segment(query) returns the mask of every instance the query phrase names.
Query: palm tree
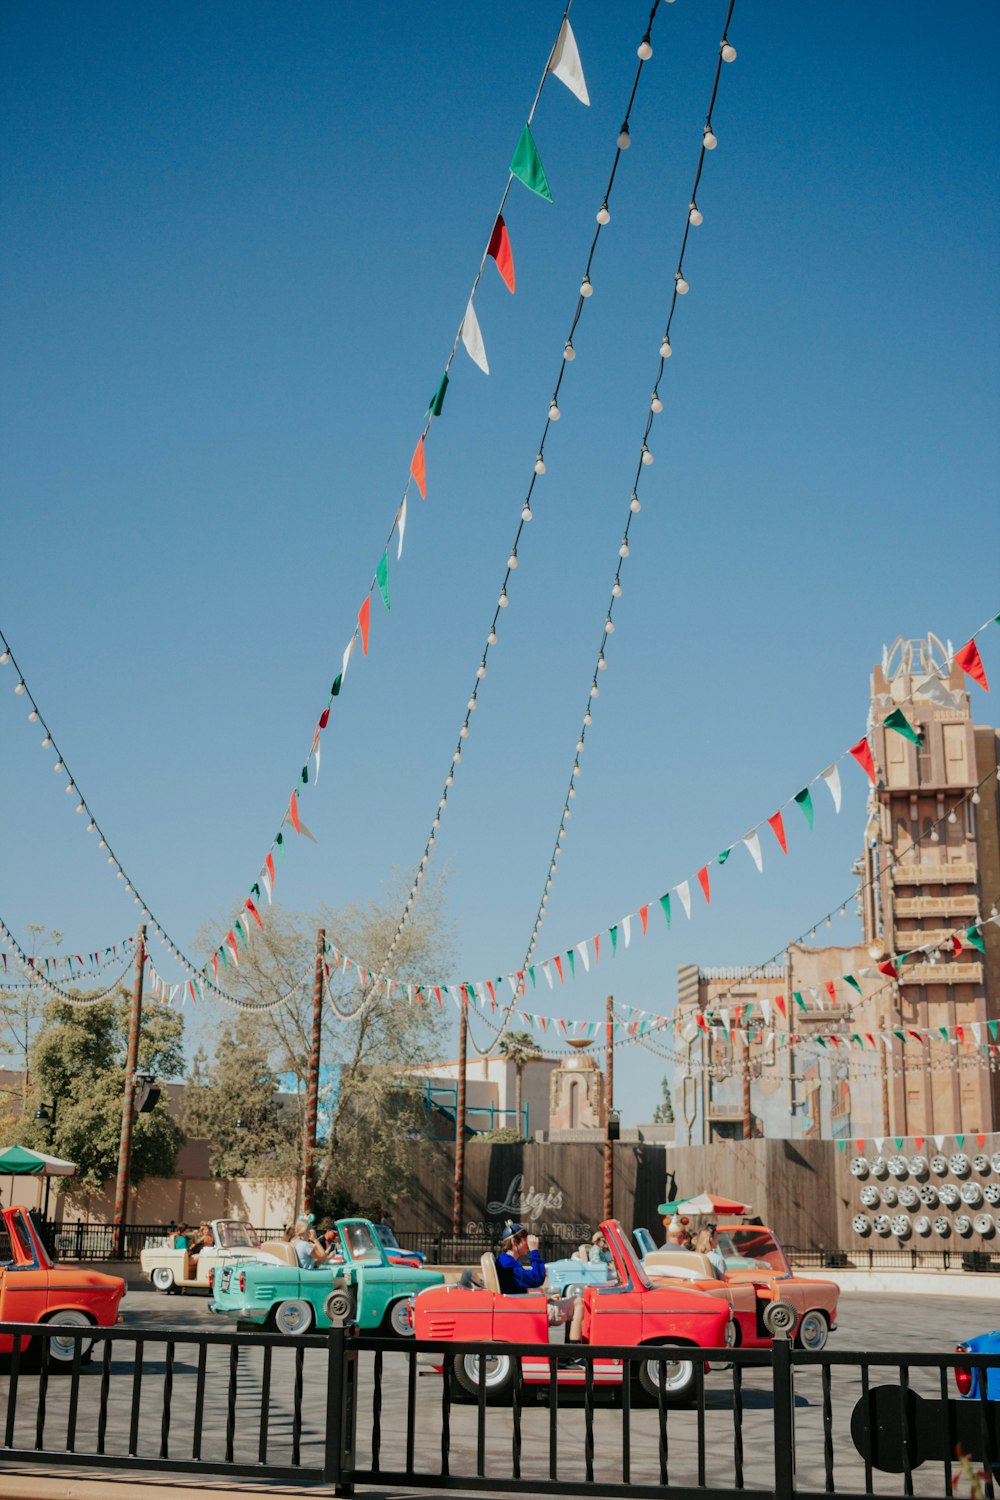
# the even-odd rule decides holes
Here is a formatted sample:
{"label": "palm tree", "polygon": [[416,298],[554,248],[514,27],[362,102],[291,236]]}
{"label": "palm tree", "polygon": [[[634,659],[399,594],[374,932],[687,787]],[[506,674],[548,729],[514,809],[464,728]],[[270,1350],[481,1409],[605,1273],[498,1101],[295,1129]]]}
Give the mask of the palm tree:
{"label": "palm tree", "polygon": [[508,1031],[500,1040],[498,1052],[507,1060],[514,1064],[515,1072],[515,1099],[516,1127],[520,1132],[522,1121],[522,1076],[526,1063],[540,1058],[541,1054],[532,1035],[524,1031]]}

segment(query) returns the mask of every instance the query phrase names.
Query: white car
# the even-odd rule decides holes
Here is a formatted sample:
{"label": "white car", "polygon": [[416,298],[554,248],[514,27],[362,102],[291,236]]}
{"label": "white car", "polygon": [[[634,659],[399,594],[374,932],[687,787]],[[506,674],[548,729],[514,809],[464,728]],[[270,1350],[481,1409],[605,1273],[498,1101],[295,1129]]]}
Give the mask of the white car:
{"label": "white car", "polygon": [[253,1226],[245,1221],[220,1219],[211,1222],[213,1244],[202,1249],[193,1262],[190,1250],[173,1248],[173,1235],[168,1233],[159,1245],[147,1245],[140,1253],[140,1266],[158,1292],[166,1294],[179,1290],[211,1291],[211,1273],[215,1268],[240,1262],[255,1261],[276,1265],[296,1265],[293,1247],[283,1241],[262,1242]]}

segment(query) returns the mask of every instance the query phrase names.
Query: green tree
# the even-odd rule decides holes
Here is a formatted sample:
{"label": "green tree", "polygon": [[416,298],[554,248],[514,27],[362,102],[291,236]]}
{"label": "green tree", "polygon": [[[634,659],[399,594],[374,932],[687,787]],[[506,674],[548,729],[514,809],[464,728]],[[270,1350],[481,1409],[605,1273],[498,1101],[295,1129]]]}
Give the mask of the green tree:
{"label": "green tree", "polygon": [[[37,1031],[46,1001],[42,988],[26,979],[17,979],[7,988],[0,991],[0,1056],[9,1060],[11,1071],[21,1074],[19,1084],[5,1090],[6,1101],[0,1102],[0,1132],[6,1141],[12,1129],[16,1135],[17,1125],[30,1084],[29,1058],[32,1041]],[[56,956],[54,952],[63,943],[63,933],[36,923],[29,923],[27,929],[31,936],[29,957],[40,960]]]}
{"label": "green tree", "polygon": [[245,1175],[256,1177],[294,1176],[300,1167],[294,1138],[290,1139],[277,1097],[278,1083],[270,1061],[270,1048],[259,1018],[242,1012],[234,1020],[222,1024],[211,1065],[203,1048],[196,1052],[186,1084],[183,1124],[188,1135],[207,1139],[210,1144],[209,1163],[212,1174],[222,1177]]}
{"label": "green tree", "polygon": [[[117,1174],[130,1004],[130,996],[120,989],[118,995],[85,1007],[52,1000],[43,1009],[42,1024],[31,1045],[29,1057],[30,1086],[25,1099],[19,1134],[24,1145],[74,1161],[78,1169],[75,1184],[97,1189]],[[129,1177],[133,1185],[149,1175],[170,1176],[184,1136],[180,1126],[171,1116],[163,1096],[151,1112],[136,1116]],[[151,1006],[144,1013],[139,1050],[139,1069],[163,1079],[178,1078],[183,1068],[183,1018],[171,1009]],[[33,1118],[41,1103],[56,1105],[56,1120],[49,1126]],[[56,1179],[58,1188],[70,1180]]]}
{"label": "green tree", "polygon": [[532,1034],[525,1031],[506,1031],[499,1043],[498,1051],[501,1056],[515,1065],[515,1124],[518,1134],[522,1133],[522,1121],[523,1070],[526,1064],[541,1057],[541,1053]]}
{"label": "green tree", "polygon": [[665,1124],[674,1123],[675,1118],[673,1109],[672,1100],[668,1079],[664,1077],[661,1082],[662,1098],[660,1103],[656,1106],[653,1116],[653,1124]]}

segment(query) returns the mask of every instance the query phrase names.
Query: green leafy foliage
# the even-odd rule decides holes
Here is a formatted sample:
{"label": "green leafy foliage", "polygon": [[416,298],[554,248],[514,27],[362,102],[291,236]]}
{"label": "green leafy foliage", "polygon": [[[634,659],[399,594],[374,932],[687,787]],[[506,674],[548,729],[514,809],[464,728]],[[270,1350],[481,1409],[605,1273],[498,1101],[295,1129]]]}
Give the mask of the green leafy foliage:
{"label": "green leafy foliage", "polygon": [[661,1083],[662,1097],[661,1102],[656,1106],[653,1116],[653,1124],[666,1124],[673,1123],[675,1119],[670,1088],[667,1078],[665,1076]]}
{"label": "green leafy foliage", "polygon": [[242,1012],[235,1020],[222,1025],[211,1064],[202,1048],[196,1053],[187,1082],[183,1122],[187,1134],[210,1141],[209,1166],[214,1176],[291,1177],[301,1169],[293,1131],[291,1137],[279,1106],[277,1079],[271,1065],[269,1044],[259,1018]]}

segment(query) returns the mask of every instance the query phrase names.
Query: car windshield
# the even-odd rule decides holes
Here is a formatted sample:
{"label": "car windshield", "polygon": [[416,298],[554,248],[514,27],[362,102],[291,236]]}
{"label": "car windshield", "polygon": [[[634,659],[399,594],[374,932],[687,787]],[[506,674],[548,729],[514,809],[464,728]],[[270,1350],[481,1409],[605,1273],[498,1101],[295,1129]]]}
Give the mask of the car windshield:
{"label": "car windshield", "polygon": [[396,1250],[400,1249],[399,1242],[392,1229],[387,1224],[378,1224],[376,1228],[380,1241],[387,1249]]}
{"label": "car windshield", "polygon": [[222,1248],[260,1248],[260,1241],[255,1229],[249,1223],[242,1221],[221,1221],[216,1224],[216,1240]]}
{"label": "car windshield", "polygon": [[365,1223],[356,1222],[348,1224],[343,1232],[351,1259],[356,1262],[383,1264],[383,1255],[381,1247],[370,1226]]}
{"label": "car windshield", "polygon": [[634,1284],[648,1290],[653,1286],[641,1264],[616,1220],[613,1232],[607,1235],[609,1247],[615,1260],[620,1256],[624,1262],[625,1280],[631,1279]]}
{"label": "car windshield", "polygon": [[769,1229],[756,1226],[721,1228],[717,1234],[717,1244],[730,1269],[752,1268],[765,1269],[778,1276],[789,1276],[790,1269],[782,1251]]}

